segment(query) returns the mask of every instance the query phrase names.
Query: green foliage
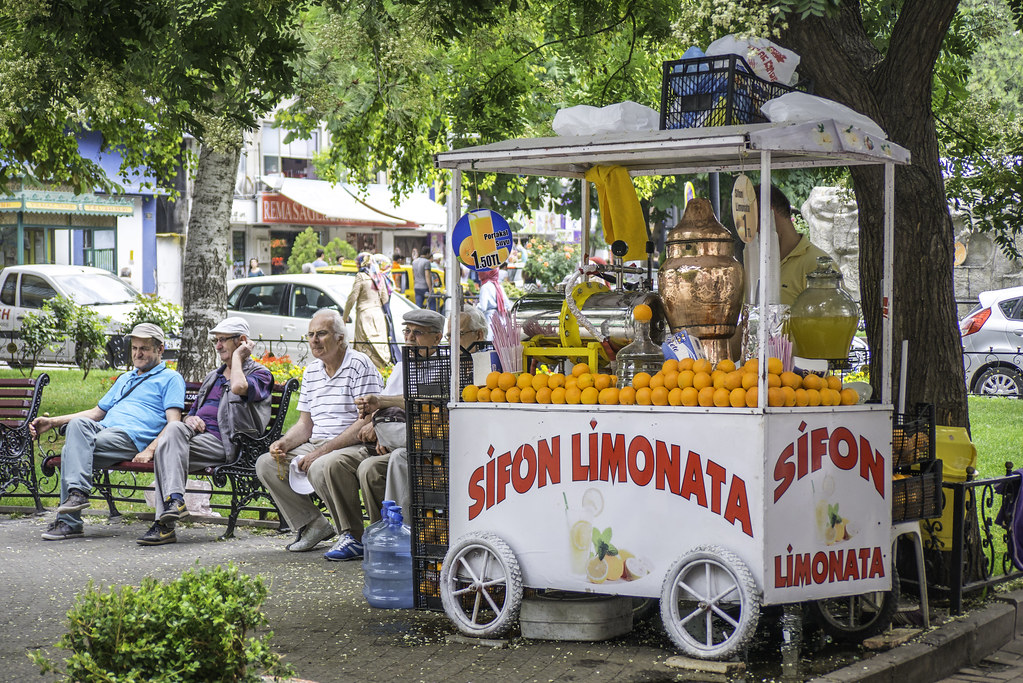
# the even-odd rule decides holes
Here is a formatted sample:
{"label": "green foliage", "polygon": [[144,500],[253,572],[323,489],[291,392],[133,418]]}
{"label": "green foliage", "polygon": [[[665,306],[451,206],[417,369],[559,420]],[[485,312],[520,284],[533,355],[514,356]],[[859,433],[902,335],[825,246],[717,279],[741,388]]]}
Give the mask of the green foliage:
{"label": "green foliage", "polygon": [[20,334],[23,345],[21,349],[22,363],[28,368],[21,368],[23,374],[30,376],[34,370],[40,354],[47,349],[56,351],[67,338],[57,324],[55,314],[45,306],[37,312],[33,311],[26,314],[22,321]]}
{"label": "green foliage", "polygon": [[44,308],[51,310],[54,314],[56,328],[75,346],[74,361],[83,372],[83,382],[94,363],[104,357],[108,338],[106,331],[108,318],[102,317],[92,308],[78,305],[70,298],[58,296],[44,303]]}
{"label": "green foliage", "polygon": [[128,315],[123,332],[127,334],[137,325],[143,323],[153,323],[160,327],[167,336],[179,333],[182,325],[182,308],[156,295],[148,294],[139,294],[134,300],[135,307]]}
{"label": "green foliage", "polygon": [[267,352],[254,360],[264,365],[271,373],[276,384],[283,384],[293,378],[297,379],[301,381],[304,374],[304,366],[299,366],[295,365],[288,354],[278,357],[274,356]]}
{"label": "green foliage", "polygon": [[501,284],[503,290],[508,299],[513,302],[522,297],[525,293],[524,289],[518,286],[509,280],[505,280]]}
{"label": "green foliage", "polygon": [[529,253],[529,257],[523,270],[523,274],[527,281],[533,281],[552,291],[554,286],[560,283],[580,263],[580,245],[561,244],[538,238],[527,242],[526,247]]}
{"label": "green foliage", "polygon": [[335,264],[339,256],[345,259],[354,259],[357,254],[355,248],[346,241],[343,240],[339,237],[335,237],[324,246],[325,252],[324,258],[328,263]]}
{"label": "green foliage", "polygon": [[64,671],[38,651],[29,655],[44,673],[55,671],[70,681],[114,681],[126,683],[196,681],[260,681],[263,671],[271,675],[292,675],[289,669],[269,647],[272,632],[257,639],[246,635],[253,629],[265,626],[267,620],[259,609],[268,592],[261,579],[243,575],[232,563],[226,569],[220,566],[186,571],[180,578],[164,583],[147,576],[137,589],[130,586],[112,587],[105,593],[90,585],[67,614],[69,630],[57,645],[71,652]]}
{"label": "green foliage", "polygon": [[324,260],[333,266],[336,262],[339,255],[347,259],[353,259],[356,255],[355,249],[347,242],[337,237],[332,240],[325,246],[321,245],[319,241],[319,236],[310,226],[296,236],[288,262],[288,273],[301,273],[303,264],[315,262],[316,252],[320,247],[324,249]]}

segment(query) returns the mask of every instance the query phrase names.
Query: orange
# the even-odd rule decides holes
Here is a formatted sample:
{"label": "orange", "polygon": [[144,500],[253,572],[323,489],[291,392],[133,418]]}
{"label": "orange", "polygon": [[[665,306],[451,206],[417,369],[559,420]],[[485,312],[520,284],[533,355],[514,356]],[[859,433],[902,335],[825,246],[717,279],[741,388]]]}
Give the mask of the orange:
{"label": "orange", "polygon": [[768,386],[777,388],[781,386],[780,375],[774,373],[768,374]]}
{"label": "orange", "polygon": [[711,376],[705,372],[698,372],[694,374],[693,379],[692,386],[699,391],[712,385]]}
{"label": "orange", "polygon": [[809,390],[819,390],[823,383],[822,379],[820,376],[811,373],[802,378],[802,388]]}
{"label": "orange", "polygon": [[536,396],[537,392],[530,386],[520,390],[520,403],[536,403]]}
{"label": "orange", "polygon": [[506,399],[506,392],[499,387],[491,390],[490,397],[491,402],[500,403],[504,403]]}
{"label": "orange", "polygon": [[617,376],[615,375],[608,375],[609,379],[609,386],[617,386]]}
{"label": "orange", "polygon": [[738,408],[746,406],[746,391],[740,387],[732,389],[729,395],[730,406]]}
{"label": "orange", "polygon": [[756,373],[743,371],[742,376],[742,388],[747,389],[757,386],[759,381],[759,377]]}
{"label": "orange", "polygon": [[710,407],[714,405],[714,397],[715,389],[709,385],[699,390],[698,399],[698,405],[705,407]]}
{"label": "orange", "polygon": [[548,385],[548,375],[538,373],[533,377],[531,385],[534,390],[538,391],[542,388],[546,388]]}
{"label": "orange", "polygon": [[789,371],[787,371],[780,374],[781,386],[790,387],[793,389],[797,389],[801,387],[802,379],[799,374]]}
{"label": "orange", "polygon": [[773,387],[769,389],[768,396],[768,405],[771,407],[780,407],[784,406],[785,399],[784,394],[780,387]]}
{"label": "orange", "polygon": [[462,391],[461,395],[463,401],[468,402],[477,402],[478,398],[478,388],[473,385],[467,385]]}
{"label": "orange", "polygon": [[683,370],[679,372],[678,379],[678,386],[682,388],[693,387],[695,374],[692,370]]}
{"label": "orange", "polygon": [[715,370],[710,374],[712,383],[715,389],[722,388],[724,387],[724,380],[726,376],[726,372],[722,370]]}
{"label": "orange", "polygon": [[521,391],[523,391],[516,386],[508,389],[505,393],[505,398],[506,402],[511,403],[519,403],[521,399]]}
{"label": "orange", "polygon": [[807,389],[806,392],[807,392],[808,406],[812,407],[821,406],[821,395],[819,390],[815,389]]}
{"label": "orange", "polygon": [[746,406],[752,408],[758,407],[758,388],[754,386],[747,389],[745,397]]}
{"label": "orange", "polygon": [[715,406],[720,407],[726,407],[730,405],[730,392],[723,387],[714,389],[713,400]]}
{"label": "orange", "polygon": [[580,398],[580,402],[583,404],[593,405],[598,403],[599,397],[599,391],[594,387],[590,386],[583,389]]}
{"label": "orange", "polygon": [[737,388],[742,388],[743,380],[743,373],[740,371],[731,371],[726,373],[724,380],[724,387],[731,391]]}
{"label": "orange", "polygon": [[809,398],[806,389],[801,388],[797,388],[795,391],[795,405],[800,407],[804,407],[808,406],[809,402]]}
{"label": "orange", "polygon": [[565,375],[561,373],[555,373],[548,376],[547,382],[547,386],[553,389],[565,386]]}
{"label": "orange", "polygon": [[551,404],[566,404],[566,389],[562,387],[557,387],[551,390]]}
{"label": "orange", "polygon": [[491,390],[498,387],[499,378],[501,377],[502,373],[497,371],[493,371],[487,375],[486,382],[486,387]]}
{"label": "orange", "polygon": [[498,386],[501,390],[506,391],[512,387],[516,386],[517,382],[516,376],[509,372],[502,372],[498,381]]}
{"label": "orange", "polygon": [[589,373],[584,373],[577,376],[576,382],[576,386],[580,389],[584,389],[594,387],[594,376]]}
{"label": "orange", "polygon": [[683,395],[683,390],[677,387],[670,390],[668,394],[668,401],[669,405],[674,406],[678,406],[682,405]]}
{"label": "orange", "polygon": [[602,405],[619,405],[619,390],[615,387],[606,387],[599,390],[598,403]]}
{"label": "orange", "polygon": [[536,402],[540,404],[548,404],[552,403],[552,390],[548,387],[542,387],[536,391]]}
{"label": "orange", "polygon": [[651,401],[653,405],[662,406],[668,405],[669,401],[669,391],[663,386],[659,386],[651,389]]}
{"label": "orange", "polygon": [[713,368],[711,363],[705,359],[699,359],[693,361],[693,365],[692,367],[693,371],[697,373],[702,372],[711,373]]}
{"label": "orange", "polygon": [[625,386],[619,392],[619,405],[631,405],[635,404],[636,392],[634,388],[630,386]]}
{"label": "orange", "polygon": [[750,372],[756,374],[759,372],[759,360],[756,358],[751,358],[744,364],[743,369],[746,372]]}
{"label": "orange", "polygon": [[678,359],[678,368],[679,372],[693,369],[694,359],[687,357],[688,358]]}
{"label": "orange", "polygon": [[645,372],[635,373],[632,382],[632,386],[638,390],[639,389],[650,386],[651,374]]}
{"label": "orange", "polygon": [[768,372],[771,373],[780,375],[784,371],[783,365],[781,360],[777,358],[772,357],[768,359]]}
{"label": "orange", "polygon": [[715,369],[721,370],[727,373],[735,370],[736,368],[735,363],[729,359],[724,359],[719,361]]}
{"label": "orange", "polygon": [[566,390],[565,395],[565,402],[568,404],[579,404],[581,400],[581,390],[576,387],[571,388]]}
{"label": "orange", "polygon": [[564,386],[566,390],[572,388],[577,388],[577,377],[573,375],[570,375],[566,377]]}
{"label": "orange", "polygon": [[533,375],[527,372],[523,372],[518,375],[516,379],[516,385],[520,390],[528,387],[532,387]]}
{"label": "orange", "polygon": [[594,382],[593,386],[599,391],[601,391],[611,386],[611,376],[607,374],[599,374],[594,377]]}
{"label": "orange", "polygon": [[643,387],[636,390],[636,404],[641,405],[651,405],[652,401],[651,396],[651,390],[647,387]]}
{"label": "orange", "polygon": [[674,371],[664,373],[664,385],[669,391],[677,387],[678,387],[679,373]]}
{"label": "orange", "polygon": [[653,315],[651,307],[646,304],[638,304],[633,309],[633,316],[635,320],[642,322],[647,322],[651,320]]}
{"label": "orange", "polygon": [[841,391],[842,387],[842,383],[841,379],[837,376],[833,375],[829,375],[826,379],[828,388],[837,391]]}
{"label": "orange", "polygon": [[579,363],[573,366],[572,375],[577,377],[582,374],[591,372],[588,364],[584,363]]}
{"label": "orange", "polygon": [[841,400],[840,394],[837,390],[830,389],[821,389],[821,395],[822,399],[821,404],[828,406],[834,406],[839,405]]}
{"label": "orange", "polygon": [[665,378],[663,372],[658,372],[652,376],[649,383],[649,387],[652,389],[659,387],[663,387],[665,384]]}
{"label": "orange", "polygon": [[859,399],[858,393],[853,389],[849,388],[841,389],[840,396],[840,405],[854,405],[858,403]]}
{"label": "orange", "polygon": [[683,389],[681,397],[683,407],[684,406],[698,406],[698,396],[699,392],[694,388],[690,386]]}
{"label": "orange", "polygon": [[795,389],[789,386],[782,386],[781,389],[783,393],[784,397],[784,405],[787,407],[791,407],[796,405],[796,398]]}
{"label": "orange", "polygon": [[662,364],[662,371],[666,374],[672,372],[679,372],[679,364],[678,360],[674,359],[666,359]]}
{"label": "orange", "polygon": [[485,386],[479,389],[477,395],[477,402],[491,402],[491,390]]}

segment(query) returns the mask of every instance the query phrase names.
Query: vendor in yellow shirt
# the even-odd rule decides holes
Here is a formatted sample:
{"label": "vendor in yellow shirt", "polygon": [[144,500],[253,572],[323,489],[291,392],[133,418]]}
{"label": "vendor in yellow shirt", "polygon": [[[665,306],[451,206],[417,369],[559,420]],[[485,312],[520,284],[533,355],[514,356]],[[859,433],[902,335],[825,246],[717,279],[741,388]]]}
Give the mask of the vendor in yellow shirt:
{"label": "vendor in yellow shirt", "polygon": [[817,268],[817,257],[829,255],[809,241],[808,237],[796,231],[791,218],[791,205],[784,193],[772,184],[771,191],[771,207],[773,212],[779,243],[780,265],[780,303],[791,306],[800,293],[806,288],[806,275]]}

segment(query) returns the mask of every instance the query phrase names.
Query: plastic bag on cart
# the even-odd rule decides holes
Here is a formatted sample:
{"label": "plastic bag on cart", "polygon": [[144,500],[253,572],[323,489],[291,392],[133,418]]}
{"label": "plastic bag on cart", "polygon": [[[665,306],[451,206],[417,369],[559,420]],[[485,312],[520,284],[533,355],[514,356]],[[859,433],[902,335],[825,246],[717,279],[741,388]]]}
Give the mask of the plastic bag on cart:
{"label": "plastic bag on cart", "polygon": [[813,122],[830,119],[837,123],[853,125],[866,133],[882,138],[887,139],[886,133],[878,124],[868,117],[846,106],[832,100],[800,92],[791,92],[765,102],[760,109],[770,122]]}
{"label": "plastic bag on cart", "polygon": [[790,85],[796,79],[795,72],[801,58],[798,54],[763,38],[740,38],[730,34],[711,43],[706,50],[706,56],[737,54],[744,58],[757,76],[769,81]]}
{"label": "plastic bag on cart", "polygon": [[626,101],[601,108],[584,105],[579,105],[559,110],[556,114],[552,126],[557,135],[590,135],[657,130],[659,126],[659,115],[657,111],[632,101]]}

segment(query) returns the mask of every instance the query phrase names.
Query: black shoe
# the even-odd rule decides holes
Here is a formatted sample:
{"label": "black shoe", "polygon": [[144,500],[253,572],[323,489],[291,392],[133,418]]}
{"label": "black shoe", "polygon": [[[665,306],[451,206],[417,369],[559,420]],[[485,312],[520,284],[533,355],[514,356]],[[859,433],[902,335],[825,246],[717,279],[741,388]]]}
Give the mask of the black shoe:
{"label": "black shoe", "polygon": [[63,540],[85,536],[81,529],[76,530],[71,528],[66,522],[58,520],[50,524],[42,535],[43,540]]}
{"label": "black shoe", "polygon": [[57,509],[57,514],[68,514],[82,510],[91,506],[87,495],[78,489],[70,489],[66,500],[61,503]]}
{"label": "black shoe", "polygon": [[160,522],[165,524],[175,522],[181,518],[186,517],[190,514],[183,499],[178,498],[168,497],[164,503],[164,511],[160,518]]}
{"label": "black shoe", "polygon": [[137,544],[150,546],[167,544],[176,542],[175,530],[171,527],[166,526],[161,522],[157,520],[152,526],[144,535],[137,540]]}

